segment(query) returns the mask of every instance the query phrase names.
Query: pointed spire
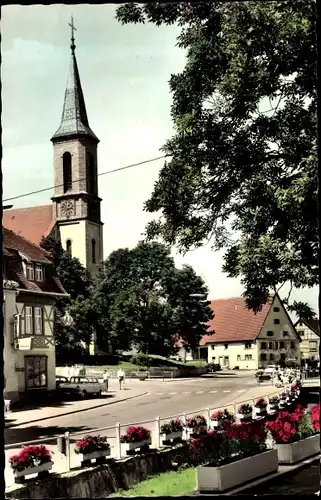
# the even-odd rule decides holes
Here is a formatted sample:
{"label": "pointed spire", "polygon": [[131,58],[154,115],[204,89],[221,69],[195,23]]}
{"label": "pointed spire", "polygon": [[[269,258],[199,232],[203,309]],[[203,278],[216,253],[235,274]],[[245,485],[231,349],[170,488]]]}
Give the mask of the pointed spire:
{"label": "pointed spire", "polygon": [[87,116],[86,107],[81,85],[75,52],[75,43],[74,32],[76,29],[73,22],[73,17],[71,17],[71,23],[68,24],[71,28],[71,59],[69,72],[66,86],[61,123],[58,129],[51,139],[53,141],[70,136],[88,136],[99,142],[99,140],[90,128]]}

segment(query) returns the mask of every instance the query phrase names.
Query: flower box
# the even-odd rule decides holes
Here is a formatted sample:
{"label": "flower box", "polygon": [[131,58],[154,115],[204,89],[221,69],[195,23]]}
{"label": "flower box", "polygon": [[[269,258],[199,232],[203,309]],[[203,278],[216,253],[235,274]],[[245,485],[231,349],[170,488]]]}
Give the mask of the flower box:
{"label": "flower box", "polygon": [[211,427],[215,430],[222,426],[223,419],[220,419],[216,420],[211,420]]}
{"label": "flower box", "polygon": [[139,448],[143,448],[143,447],[151,445],[151,438],[143,440],[139,442],[137,442],[121,443],[121,450],[122,454],[127,454],[127,453]]}
{"label": "flower box", "polygon": [[267,407],[261,408],[255,407],[254,410],[256,416],[265,416],[267,413]]}
{"label": "flower box", "polygon": [[274,444],[274,448],[278,451],[278,460],[280,464],[293,464],[303,460],[320,452],[320,434],[316,434],[307,438],[291,443],[278,444]]}
{"label": "flower box", "polygon": [[207,425],[202,425],[192,428],[186,428],[186,439],[190,439],[192,436],[197,435],[198,435],[207,431]]}
{"label": "flower box", "polygon": [[252,418],[252,410],[251,412],[243,413],[238,413],[237,416],[238,419],[243,421],[246,420],[251,420]]}
{"label": "flower box", "polygon": [[278,458],[277,451],[273,449],[233,462],[229,464],[217,467],[205,466],[199,466],[197,469],[197,489],[200,493],[204,492],[225,491],[252,480],[272,473],[278,471]]}
{"label": "flower box", "polygon": [[81,460],[81,464],[85,465],[85,464],[90,462],[93,459],[99,459],[97,460],[104,458],[108,456],[110,456],[110,449],[108,450],[104,450],[96,451],[91,453],[85,454],[80,454]]}
{"label": "flower box", "polygon": [[52,468],[53,462],[47,462],[37,466],[31,467],[29,467],[21,471],[15,470],[13,472],[14,478],[16,483],[21,482],[23,481],[25,476],[27,476],[35,474],[42,475],[42,473],[49,474],[49,472]]}
{"label": "flower box", "polygon": [[172,441],[182,439],[183,431],[181,430],[182,431],[178,431],[167,434],[164,433],[159,436],[161,436],[161,440],[163,443],[163,444],[169,441]]}

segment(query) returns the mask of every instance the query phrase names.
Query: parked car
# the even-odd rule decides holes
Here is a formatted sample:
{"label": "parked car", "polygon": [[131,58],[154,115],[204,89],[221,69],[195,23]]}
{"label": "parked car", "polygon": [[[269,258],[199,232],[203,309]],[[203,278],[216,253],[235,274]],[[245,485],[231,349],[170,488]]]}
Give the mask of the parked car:
{"label": "parked car", "polygon": [[65,394],[74,395],[85,398],[89,396],[101,396],[101,393],[105,391],[106,387],[104,383],[99,382],[98,378],[90,377],[78,377],[74,376],[69,378],[60,376],[56,378],[56,384],[57,390]]}

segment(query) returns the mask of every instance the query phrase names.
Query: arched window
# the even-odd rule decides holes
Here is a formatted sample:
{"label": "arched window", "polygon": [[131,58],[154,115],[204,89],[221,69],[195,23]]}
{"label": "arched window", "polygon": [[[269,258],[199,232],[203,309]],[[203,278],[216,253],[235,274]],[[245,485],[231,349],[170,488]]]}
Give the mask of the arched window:
{"label": "arched window", "polygon": [[72,189],[72,157],[70,153],[66,151],[63,155],[63,183],[64,193],[68,192],[67,191]]}
{"label": "arched window", "polygon": [[70,239],[69,238],[66,242],[66,248],[67,254],[68,252],[71,257],[72,253],[72,243]]}
{"label": "arched window", "polygon": [[96,194],[95,171],[95,165],[94,156],[90,153],[88,153],[87,166],[87,192],[94,195]]}
{"label": "arched window", "polygon": [[92,263],[95,264],[96,264],[96,243],[95,239],[92,239],[91,243],[92,247]]}

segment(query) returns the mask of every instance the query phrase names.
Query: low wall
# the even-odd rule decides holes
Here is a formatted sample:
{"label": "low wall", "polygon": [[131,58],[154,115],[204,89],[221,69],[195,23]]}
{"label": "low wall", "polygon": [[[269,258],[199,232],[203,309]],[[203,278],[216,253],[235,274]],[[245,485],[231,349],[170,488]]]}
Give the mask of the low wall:
{"label": "low wall", "polygon": [[72,498],[88,498],[97,497],[104,498],[108,495],[115,493],[119,489],[125,489],[145,479],[149,476],[156,473],[165,472],[172,468],[172,463],[181,457],[187,457],[188,451],[188,445],[185,443],[161,450],[157,450],[119,460],[110,459],[106,464],[88,468],[77,469],[70,472],[61,474],[51,473],[48,479],[37,480],[33,479],[29,480],[24,484],[18,484],[10,486],[5,492],[5,497],[15,499]]}

